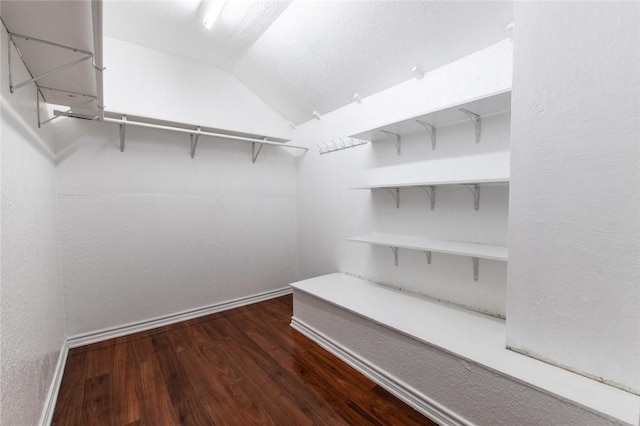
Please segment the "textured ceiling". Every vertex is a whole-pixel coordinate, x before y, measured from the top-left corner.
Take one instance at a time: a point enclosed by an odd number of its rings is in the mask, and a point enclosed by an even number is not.
[[[171,1],[106,1],[104,8],[104,31],[106,35],[214,65],[230,71],[283,117],[297,124],[312,119],[311,112],[315,110],[323,114],[352,102],[356,92],[364,97],[412,78],[411,68],[417,64],[426,72],[507,38],[506,26],[512,19],[512,4],[508,2],[410,1],[251,1],[229,0],[213,30],[207,33],[200,23],[206,4],[196,0]]]

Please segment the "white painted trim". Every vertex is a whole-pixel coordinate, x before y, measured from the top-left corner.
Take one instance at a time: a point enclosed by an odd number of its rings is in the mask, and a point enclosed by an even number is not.
[[[322,347],[370,379],[419,412],[440,425],[447,426],[474,426],[474,424],[418,391],[414,388],[377,366],[372,364],[365,359],[301,320],[293,316],[290,325],[296,330],[317,343]]]
[[[45,401],[45,405],[41,416],[40,425],[43,426],[50,426],[52,420],[59,392],[68,355],[69,347],[68,342],[66,339],[63,343],[59,354],[57,363],[46,400]]]
[[[253,295],[217,303],[207,306],[145,320],[128,324],[73,336],[67,339],[68,348],[74,348],[136,333],[204,316],[236,308],[263,301],[286,295],[292,293],[292,287],[287,287],[269,291]]]

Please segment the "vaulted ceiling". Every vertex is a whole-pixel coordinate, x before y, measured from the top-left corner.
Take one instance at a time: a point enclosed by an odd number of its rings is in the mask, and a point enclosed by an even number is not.
[[[221,14],[212,31],[206,31],[200,22],[208,4],[199,0],[165,0],[161,1],[106,1],[104,5],[104,31],[105,35],[216,66],[229,71],[287,120],[297,124],[311,119],[313,110],[323,114],[352,102],[355,92],[364,97],[412,78],[411,69],[417,65],[426,72],[509,37],[505,28],[512,21],[512,6],[511,2],[461,1],[278,1],[227,0]]]

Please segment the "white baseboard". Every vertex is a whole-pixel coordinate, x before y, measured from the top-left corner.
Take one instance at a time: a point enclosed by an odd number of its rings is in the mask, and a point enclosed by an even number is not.
[[[66,339],[62,345],[58,358],[57,364],[54,373],[41,417],[40,426],[49,426],[53,420],[53,416],[64,371],[67,359],[69,347]]]
[[[387,372],[369,362],[365,359],[294,316],[290,326],[317,343],[324,348],[404,402],[436,423],[446,426],[474,426],[472,423],[431,399]]]
[[[115,327],[82,334],[70,337],[67,340],[68,347],[73,348],[95,343],[114,338],[128,335],[200,317],[236,308],[290,294],[292,291],[291,287],[283,288],[222,302],[217,303],[207,306],[146,320]]]

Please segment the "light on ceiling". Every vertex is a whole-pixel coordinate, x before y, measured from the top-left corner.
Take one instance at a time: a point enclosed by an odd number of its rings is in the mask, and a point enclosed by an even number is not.
[[[415,78],[418,79],[418,80],[423,78],[424,76],[424,71],[418,66],[414,66],[411,70],[412,74],[413,73]]]
[[[215,0],[211,1],[203,19],[203,25],[207,30],[211,30],[214,24],[220,15],[225,4],[225,0]]]

